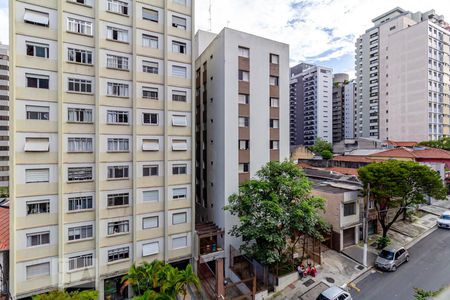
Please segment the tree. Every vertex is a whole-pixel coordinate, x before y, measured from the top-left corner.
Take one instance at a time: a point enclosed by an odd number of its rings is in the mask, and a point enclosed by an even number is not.
[[[426,166],[415,162],[405,161],[390,160],[385,162],[373,163],[359,169],[358,171],[359,177],[363,184],[364,190],[364,194],[367,195],[370,185],[370,198],[374,201],[374,205],[377,213],[377,218],[382,228],[384,238],[388,232],[391,227],[404,212],[409,208],[426,203],[426,197],[432,197],[436,199],[446,199],[446,190],[438,173]],[[389,216],[389,212],[393,213],[393,216]]]
[[[290,161],[278,162],[273,161],[269,163],[256,173],[258,179],[253,179],[240,186],[238,194],[234,194],[229,197],[229,204],[225,208],[233,215],[238,216],[240,222],[232,227],[230,234],[242,238],[243,242],[241,249],[244,253],[254,258],[265,265],[275,268],[277,273],[280,262],[285,258],[292,259],[292,249],[288,247],[287,239],[291,239],[294,245],[298,242],[301,233],[310,235],[317,238],[323,238],[320,230],[324,228],[324,223],[317,212],[324,209],[324,201],[320,198],[310,196],[311,184],[301,169]]]
[[[442,149],[446,150],[450,150],[450,137],[445,137],[443,138],[438,140],[428,141],[424,141],[420,143],[419,144],[419,145],[434,148]]]
[[[185,299],[187,295],[187,290],[188,286],[192,284],[193,285],[198,289],[200,289],[200,283],[199,279],[196,274],[195,274],[191,265],[188,265],[185,270],[181,270],[179,276],[179,280],[177,281],[176,288],[179,292],[180,291],[183,296],[183,299]]]
[[[325,159],[329,159],[331,158],[333,153],[333,149],[332,144],[326,141],[321,138],[317,138],[314,145],[309,147],[309,150],[313,152],[318,155],[322,156]]]
[[[71,292],[56,290],[47,293],[39,295],[33,296],[32,300],[97,300],[98,296],[98,292],[93,290],[77,291]]]
[[[419,288],[414,288],[415,293],[414,296],[416,300],[426,300],[432,298],[430,297],[435,297],[440,295],[444,289],[445,288],[442,288],[436,291],[429,291]]]

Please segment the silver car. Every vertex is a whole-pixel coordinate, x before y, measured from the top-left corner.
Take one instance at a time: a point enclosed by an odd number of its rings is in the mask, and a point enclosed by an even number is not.
[[[388,246],[381,251],[376,260],[375,265],[377,268],[388,271],[396,271],[399,266],[403,263],[409,261],[410,256],[407,250],[402,247],[398,247]]]
[[[321,293],[316,299],[317,300],[352,300],[352,296],[346,291],[336,286],[332,286],[326,290]]]

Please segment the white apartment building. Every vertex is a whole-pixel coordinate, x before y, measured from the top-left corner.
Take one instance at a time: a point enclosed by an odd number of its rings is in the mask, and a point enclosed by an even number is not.
[[[313,145],[318,137],[328,142],[332,143],[333,139],[333,110],[332,103],[333,70],[330,68],[303,63],[291,68],[290,71],[291,76],[290,81],[290,145],[304,145],[309,146]]]
[[[58,288],[96,288],[100,294],[99,299],[125,299],[128,292],[120,293],[121,278],[133,263],[158,259],[175,264],[189,262],[192,256],[194,193],[192,186],[194,171],[192,161],[194,151],[192,117],[193,54],[192,47],[194,8],[194,0],[63,0],[55,1],[18,0],[10,2],[11,92],[11,179],[10,290],[15,299]]]
[[[375,25],[366,31],[356,42],[356,57],[357,113],[356,135],[363,137],[372,137],[384,140],[415,141],[434,140],[450,135],[450,100],[449,96],[450,72],[450,45],[450,25],[444,21],[443,16],[437,15],[434,10],[423,13],[419,12],[413,13],[400,8],[396,8],[372,20]]]
[[[355,139],[355,121],[356,123],[355,116],[356,116],[355,112],[357,109],[355,101],[356,87],[355,80],[350,80],[344,87],[344,139]]]
[[[0,45],[0,187],[7,188],[9,184],[9,47],[6,45]]]
[[[282,161],[289,158],[289,45],[228,28],[224,28],[219,34],[215,35],[207,32],[199,31],[195,36],[198,55],[196,62],[196,142],[197,146],[196,169],[196,219],[197,225],[211,222],[223,230],[223,237],[219,237],[218,246],[224,250],[225,264],[225,274],[228,274],[230,246],[239,249],[240,241],[228,233],[238,220],[223,208],[227,205],[229,196],[238,192],[240,184],[254,177],[256,172],[269,161]]]

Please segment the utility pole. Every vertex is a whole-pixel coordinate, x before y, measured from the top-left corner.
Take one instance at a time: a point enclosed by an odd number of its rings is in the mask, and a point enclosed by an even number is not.
[[[364,209],[363,226],[364,247],[363,252],[363,264],[367,269],[368,265],[367,261],[368,251],[368,221],[369,213],[370,193],[370,183],[368,183],[367,197],[367,201],[365,201]]]

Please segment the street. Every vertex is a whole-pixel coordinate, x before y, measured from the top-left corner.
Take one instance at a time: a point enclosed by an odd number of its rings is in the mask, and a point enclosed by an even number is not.
[[[438,229],[409,249],[410,255],[410,262],[404,264],[395,272],[374,272],[355,285],[360,291],[353,289],[351,291],[353,299],[360,300],[382,300],[386,299],[393,300],[409,300],[414,299],[414,288],[421,288],[427,290],[437,290],[450,284],[450,230]]]

